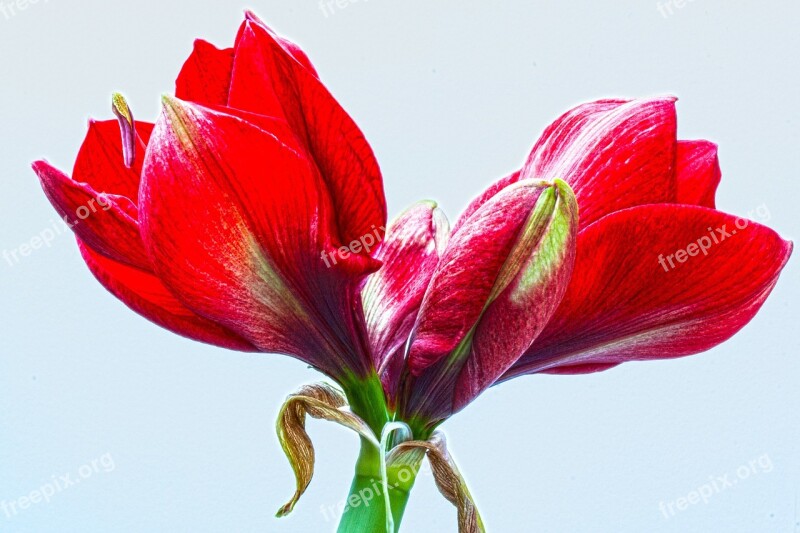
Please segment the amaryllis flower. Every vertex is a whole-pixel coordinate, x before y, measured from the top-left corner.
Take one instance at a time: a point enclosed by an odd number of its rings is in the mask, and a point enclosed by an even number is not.
[[[108,289],[136,311],[179,334],[228,348],[289,354],[303,360],[342,382],[374,374],[360,298],[364,277],[381,266],[365,249],[334,258],[334,265],[320,259],[369,234],[375,246],[384,238],[386,209],[380,172],[372,151],[357,126],[323,86],[304,54],[294,45],[278,37],[249,13],[231,50],[219,50],[200,40],[178,77],[175,98],[165,96],[161,115],[156,125],[134,121],[125,101],[115,98],[114,105],[123,133],[114,121],[91,122],[71,179],[43,161],[34,165],[49,198],[61,215],[72,216],[80,206],[100,197],[112,205],[108,211],[100,211],[74,227],[82,254],[91,270]]]
[[[522,375],[538,372],[568,374],[602,371],[626,361],[679,357],[705,351],[729,338],[750,321],[769,295],[793,247],[766,226],[715,210],[715,193],[721,177],[716,146],[708,141],[678,141],[674,97],[637,100],[603,100],[575,107],[549,126],[536,144],[521,170],[495,183],[466,209],[454,227],[451,243],[438,266],[409,342],[403,416],[416,428],[432,428],[470,402],[487,386]],[[515,211],[503,201],[532,179],[564,179],[575,192],[580,213],[580,231],[564,222],[559,234],[563,241],[552,247],[561,256],[533,255],[541,263],[528,266],[540,277],[545,272],[555,278],[526,294],[534,308],[526,308],[521,294],[511,301],[492,302],[490,287],[507,282],[496,273],[507,252],[500,244],[516,235]],[[570,247],[577,249],[573,268]]]
[[[480,516],[437,428],[492,385],[527,373],[581,373],[607,369],[626,361],[682,356],[704,351],[729,338],[754,316],[776,283],[793,247],[765,226],[716,211],[714,198],[720,175],[715,146],[705,141],[677,141],[674,99],[604,100],[576,107],[547,128],[520,171],[497,182],[470,204],[451,229],[442,211],[432,201],[417,202],[388,224],[379,164],[360,130],[327,90],[304,53],[248,12],[231,48],[221,49],[199,39],[177,78],[175,96],[166,96],[156,123],[137,122],[122,95],[111,98],[116,120],[92,121],[70,177],[43,160],[33,164],[49,200],[74,229],[83,258],[100,283],[136,312],[179,335],[233,350],[288,354],[322,371],[342,389],[326,384],[306,386],[288,398],[278,418],[278,435],[297,476],[296,492],[278,515],[290,513],[312,479],[314,452],[304,424],[307,416],[333,421],[359,433],[363,447],[339,532],[397,530],[422,458],[430,459],[440,491],[457,506],[460,532],[484,531]],[[368,496],[382,504],[360,505]]]

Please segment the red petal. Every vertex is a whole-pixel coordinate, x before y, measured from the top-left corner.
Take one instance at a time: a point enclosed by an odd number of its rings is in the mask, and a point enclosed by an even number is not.
[[[675,199],[674,165],[676,154],[676,130],[677,122],[673,97],[644,100],[603,100],[581,105],[566,113],[547,128],[533,149],[521,173],[521,178],[542,179],[548,180],[560,178],[568,182],[578,198],[582,229],[611,212],[638,205],[657,203],[672,203]]]
[[[131,267],[107,258],[93,251],[79,239],[78,243],[82,256],[92,272],[101,284],[130,308],[154,323],[185,337],[226,348],[243,351],[257,351],[252,345],[235,334],[195,314],[178,301],[151,272]]]
[[[266,25],[262,20],[251,11],[247,10],[245,13],[245,19],[267,30],[275,41],[283,48],[285,52],[289,54],[304,67],[316,77],[317,73],[308,57],[302,49],[292,42],[279,36]]]
[[[717,146],[713,143],[706,141],[679,141],[678,145],[676,171],[677,187],[677,203],[715,208],[715,194],[721,179],[721,172],[717,152]]]
[[[412,329],[426,289],[447,241],[449,230],[446,218],[434,202],[419,202],[408,209],[389,225],[386,239],[376,255],[377,259],[383,262],[381,269],[370,276],[362,294],[374,365],[383,379],[388,396],[392,397],[402,368],[405,346]]]
[[[452,232],[455,233],[460,230],[461,226],[482,206],[493,197],[508,186],[519,181],[521,172],[517,171],[497,181],[491,185],[479,196],[472,201],[460,216],[453,227]]]
[[[137,121],[136,126],[137,133],[139,136],[144,146],[146,147],[152,134],[155,125],[154,123]],[[140,165],[142,161],[143,163],[144,158],[143,156]]]
[[[334,203],[337,223],[343,242],[356,240],[386,225],[386,207],[380,170],[371,149],[358,127],[319,81],[314,72],[296,58],[286,41],[277,38],[269,29],[249,15],[237,39],[229,106],[276,117],[285,117],[301,144],[309,150],[326,182]]]
[[[117,120],[90,121],[87,135],[78,154],[73,171],[75,181],[87,183],[94,191],[124,196],[136,204],[138,200],[138,191],[142,164],[147,143],[153,128],[152,124],[136,121],[136,130],[138,135],[135,161],[132,169],[125,168],[120,128]]]
[[[705,351],[728,339],[750,321],[767,298],[791,253],[792,244],[783,240],[769,228],[706,208],[681,205],[649,205],[614,213],[579,234],[577,259],[568,291],[551,322],[522,359],[505,375],[504,380],[521,374],[555,370],[566,367],[576,371],[582,364],[587,370],[628,361],[680,357]],[[678,262],[678,253],[685,262]]]
[[[160,279],[187,307],[241,335],[261,350],[292,354],[336,377],[345,368],[364,373],[370,364],[359,340],[359,319],[355,314],[358,283],[375,265],[358,256],[351,256],[327,268],[322,255],[338,244],[332,237],[331,205],[324,184],[316,173],[313,164],[268,132],[241,118],[175,100],[166,100],[164,111],[156,126],[145,165],[142,195],[142,233]]]
[[[194,44],[193,51],[183,66],[176,81],[176,97],[184,100],[191,101],[206,105],[227,105],[233,66],[233,49],[231,48],[221,50],[201,39],[197,39]]]
[[[505,373],[526,350],[546,326],[559,305],[567,289],[574,264],[578,226],[578,207],[572,192],[563,181],[543,193],[543,200],[553,202],[553,208],[543,210],[543,220],[535,224],[538,235],[529,237],[533,243],[525,255],[524,263],[511,282],[485,310],[475,332],[470,356],[465,362],[457,381],[453,403],[453,412],[458,411],[467,405]]]
[[[99,194],[87,184],[76,182],[44,161],[38,161],[32,166],[39,178],[45,193],[61,217],[79,237],[96,251],[121,262],[145,268],[149,267],[149,260],[142,244],[137,221],[137,211],[135,205],[128,199],[122,196]]]
[[[613,368],[619,365],[619,363],[612,364],[599,364],[577,365],[565,366],[557,367],[542,371],[543,374],[564,375],[573,375],[586,374],[600,372]]]
[[[452,237],[437,267],[425,296],[409,349],[408,366],[413,376],[420,376],[424,370],[451,353],[462,342],[469,331],[474,327],[485,308],[494,289],[500,273],[517,241],[521,229],[529,217],[544,188],[536,184],[524,182],[499,192],[472,215]]]

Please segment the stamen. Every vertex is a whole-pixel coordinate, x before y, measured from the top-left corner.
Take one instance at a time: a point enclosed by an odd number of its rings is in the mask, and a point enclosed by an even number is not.
[[[123,156],[124,163],[127,168],[131,168],[135,162],[136,152],[136,135],[134,118],[130,109],[124,97],[119,93],[112,93],[112,110],[119,122],[122,140]]]

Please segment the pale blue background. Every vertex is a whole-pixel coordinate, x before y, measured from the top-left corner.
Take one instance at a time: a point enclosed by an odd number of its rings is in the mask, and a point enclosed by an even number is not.
[[[518,166],[543,127],[571,105],[598,97],[677,94],[682,138],[706,137],[720,143],[724,177],[719,208],[740,215],[766,204],[774,227],[786,238],[799,237],[798,67],[800,4],[791,0],[763,2],[694,0],[665,18],[651,0],[561,2],[432,0],[361,0],[325,16],[315,0],[250,1],[250,5],[270,24],[305,47],[329,87],[362,126],[382,163],[391,213],[424,196],[438,199],[451,217],[492,180]],[[9,519],[0,510],[0,531],[324,532],[334,529],[319,510],[344,498],[358,446],[354,435],[318,422],[310,425],[319,449],[318,474],[295,516],[279,522],[272,514],[292,492],[293,480],[272,428],[282,398],[299,384],[319,378],[300,363],[276,356],[230,353],[181,339],[136,316],[103,290],[86,270],[70,237],[64,236],[12,268],[0,262],[0,500],[13,500],[105,453],[112,454],[115,466]],[[799,532],[800,448],[798,333],[799,259],[794,258],[760,315],[733,340],[703,355],[682,360],[629,365],[598,375],[579,377],[529,377],[491,391],[444,427],[492,532]],[[153,119],[194,39],[200,35],[222,44],[232,42],[244,5],[209,0],[145,2],[41,0],[8,20],[0,14],[0,213],[0,249],[14,249],[46,228],[55,217],[28,165],[42,155],[68,171],[90,117],[109,117],[109,93],[123,90],[139,119]],[[657,506],[672,500],[767,453],[774,467],[666,520]],[[423,477],[412,495],[405,532],[455,531],[455,512],[436,492],[431,477]]]

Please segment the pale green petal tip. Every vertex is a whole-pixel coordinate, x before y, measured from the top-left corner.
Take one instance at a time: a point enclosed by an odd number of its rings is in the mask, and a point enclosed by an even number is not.
[[[558,192],[559,196],[568,208],[575,213],[575,217],[577,217],[579,212],[579,206],[574,191],[568,183],[562,179],[556,178],[553,182]]]
[[[192,124],[192,116],[184,102],[168,94],[162,94],[161,98],[163,109],[170,127],[184,147],[188,147],[192,145],[192,140],[193,136],[196,132],[196,128]]]
[[[161,95],[161,99],[162,105],[166,110],[173,112],[177,111],[181,107],[181,103],[178,99],[171,95],[165,93]]]
[[[557,189],[562,197],[574,197],[575,195],[573,190],[569,184],[565,181],[559,178],[553,179],[553,184]]]

